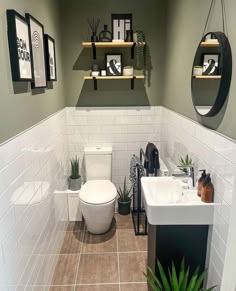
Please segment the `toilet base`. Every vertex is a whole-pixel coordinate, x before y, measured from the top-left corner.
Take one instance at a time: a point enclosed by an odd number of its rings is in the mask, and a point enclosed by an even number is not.
[[[95,205],[86,203],[82,200],[80,200],[80,203],[81,209],[88,231],[93,234],[101,234],[105,233],[109,231],[111,227],[112,220],[114,216],[115,205],[116,199],[115,199],[105,204],[97,205]]]

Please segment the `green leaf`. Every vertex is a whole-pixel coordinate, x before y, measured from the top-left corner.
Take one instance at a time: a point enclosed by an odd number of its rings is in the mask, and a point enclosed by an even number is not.
[[[207,271],[204,271],[198,278],[194,287],[193,291],[199,291],[199,289],[207,273]]]
[[[193,289],[196,283],[196,281],[198,277],[199,268],[198,266],[191,278],[187,289],[186,291],[193,291]]]
[[[172,291],[179,291],[179,286],[177,276],[175,267],[173,261],[172,262],[172,275],[171,273],[172,281]]]
[[[160,262],[158,260],[157,264],[160,275],[164,289],[166,291],[171,291],[170,284],[169,286],[168,280],[165,273],[163,268]]]
[[[182,286],[181,286],[183,291],[186,291],[187,286],[188,282],[190,268],[188,267],[186,272],[185,275]]]
[[[179,274],[179,289],[181,290],[182,283],[184,282],[185,274],[185,270],[184,257],[181,262]]]
[[[210,291],[215,289],[217,286],[217,285],[214,286],[207,289],[206,290],[206,291]]]
[[[149,276],[146,274],[144,274],[147,279],[148,277],[149,281],[148,280],[149,284],[151,281],[156,287],[160,288],[156,290],[161,290],[162,290],[162,286],[161,283],[157,277],[153,272],[150,267],[147,267],[148,270],[150,274],[150,276]],[[155,290],[157,289],[153,289]]]

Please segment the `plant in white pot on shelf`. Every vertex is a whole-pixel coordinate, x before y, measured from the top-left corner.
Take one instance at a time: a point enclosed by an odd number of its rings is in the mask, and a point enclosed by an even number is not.
[[[79,173],[79,159],[76,155],[76,157],[71,159],[71,174],[69,178],[68,179],[69,189],[73,191],[76,191],[80,189],[81,187],[81,177]]]
[[[117,189],[118,196],[119,194],[118,203],[118,210],[119,214],[124,215],[128,215],[130,213],[131,199],[133,195],[131,194],[130,196],[131,189],[132,191],[132,185],[128,190],[126,183],[126,178],[125,176],[123,188],[122,190],[120,186],[118,190]]]

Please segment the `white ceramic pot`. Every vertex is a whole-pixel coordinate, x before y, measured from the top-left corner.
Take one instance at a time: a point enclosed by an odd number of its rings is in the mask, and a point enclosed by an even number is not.
[[[131,66],[127,66],[123,68],[123,75],[126,76],[133,76],[134,72],[134,68]]]
[[[203,67],[199,66],[195,66],[193,70],[193,75],[195,76],[199,76],[203,74]]]

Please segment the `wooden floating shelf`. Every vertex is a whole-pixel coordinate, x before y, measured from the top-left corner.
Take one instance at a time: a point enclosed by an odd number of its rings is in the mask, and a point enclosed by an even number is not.
[[[143,79],[145,78],[144,75],[135,75],[131,76],[99,76],[95,77],[91,76],[84,76],[84,80],[92,80],[94,84],[94,90],[97,90],[98,86],[97,85],[97,81],[100,80],[130,80],[131,82],[131,90],[135,89],[134,88],[134,83],[136,79]]]
[[[193,76],[193,78],[200,79],[221,79],[221,76],[219,75],[212,76],[202,75],[196,75],[198,76]]]
[[[200,46],[203,47],[210,48],[213,47],[211,48],[216,47],[220,47],[220,46],[219,42],[201,42]]]
[[[119,79],[123,80],[128,79],[134,79],[132,78],[139,79],[144,79],[144,75],[135,75],[133,76],[99,76],[95,77],[91,76],[84,76],[84,79],[87,80],[91,80],[95,79],[100,80],[114,80]]]
[[[139,46],[145,46],[145,42],[141,43],[129,42],[95,42],[94,45],[98,48],[130,48],[134,46],[134,45]],[[82,46],[85,48],[92,48],[93,44],[92,42],[82,42]]]

